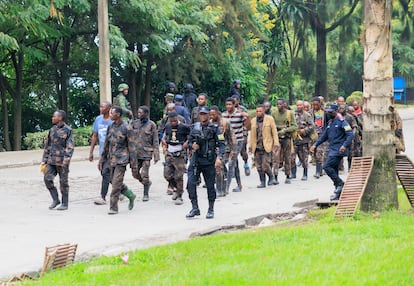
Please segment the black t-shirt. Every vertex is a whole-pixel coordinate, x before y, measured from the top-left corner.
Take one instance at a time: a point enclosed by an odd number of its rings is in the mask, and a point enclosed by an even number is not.
[[[181,123],[174,127],[170,124],[172,123],[167,123],[165,130],[166,140],[167,144],[172,145],[177,145],[184,144],[187,140],[190,130],[189,126],[186,125]]]

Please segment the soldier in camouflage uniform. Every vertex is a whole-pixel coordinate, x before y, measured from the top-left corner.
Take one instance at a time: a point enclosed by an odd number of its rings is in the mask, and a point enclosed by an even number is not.
[[[190,119],[190,125],[192,125],[200,121],[199,114],[199,112],[201,108],[206,106],[208,101],[208,97],[207,94],[203,93],[200,93],[197,98],[198,106],[193,108]]]
[[[362,155],[362,141],[361,143],[362,135],[362,122],[360,122],[358,118],[354,113],[354,107],[352,106],[347,106],[346,109],[347,112],[345,116],[345,120],[348,122],[352,129],[354,136],[350,147],[349,152],[347,159],[348,163],[348,169],[349,171],[351,166],[352,160],[352,158],[357,157],[361,157]]]
[[[298,128],[297,137],[294,141],[294,145],[295,151],[292,155],[292,167],[291,169],[292,177],[296,179],[296,155],[298,156],[300,161],[303,168],[303,175],[301,179],[303,181],[307,181],[308,171],[309,143],[311,142],[310,135],[314,130],[314,125],[312,116],[304,110],[304,102],[300,100],[296,104],[295,118]]]
[[[403,133],[403,123],[401,118],[398,112],[393,105],[392,107],[391,105],[390,110],[392,112],[391,129],[394,133],[395,137],[394,143],[396,151],[396,154],[400,154],[401,152],[405,152],[405,145]]]
[[[103,151],[100,158],[99,165],[99,169],[101,172],[105,163],[109,160],[112,188],[110,199],[110,209],[108,213],[110,215],[118,214],[118,200],[121,193],[129,199],[129,211],[134,207],[134,201],[136,197],[128,187],[123,183],[126,166],[130,164],[133,173],[137,171],[136,152],[137,147],[134,141],[133,131],[130,126],[123,122],[121,118],[122,114],[122,110],[121,107],[115,106],[111,109],[110,115],[113,122],[108,128]]]
[[[122,120],[126,123],[128,123],[131,118],[132,120],[133,115],[132,113],[130,104],[126,97],[127,94],[128,96],[129,86],[125,83],[121,83],[118,87],[119,94],[113,99],[113,105],[121,107],[122,111]]]
[[[166,149],[166,152],[164,168],[164,178],[168,181],[169,185],[175,189],[172,199],[174,200],[176,205],[180,205],[183,204],[182,193],[183,195],[183,178],[186,168],[185,159],[185,155],[188,144],[188,138],[190,131],[190,127],[178,121],[178,114],[172,111],[169,115],[169,123],[167,123],[162,141],[163,148]]]
[[[290,185],[291,181],[291,163],[292,141],[292,134],[297,130],[297,126],[293,111],[285,109],[285,101],[282,99],[278,99],[277,104],[277,109],[272,115],[275,121],[278,133],[279,138],[280,148],[278,152],[276,152],[275,160],[273,164],[275,178],[274,183],[278,185],[278,170],[283,162],[286,176],[285,183]]]
[[[137,172],[133,174],[135,178],[141,182],[144,186],[143,199],[141,199],[145,202],[149,200],[149,188],[152,183],[149,179],[149,175],[150,161],[154,156],[154,161],[155,165],[160,159],[159,148],[158,131],[155,123],[149,119],[149,108],[146,106],[141,106],[138,110],[138,119],[133,121],[131,124],[134,134],[137,146],[138,146],[137,153],[137,159],[138,165]]]
[[[41,166],[44,171],[44,182],[51,195],[53,201],[49,208],[49,209],[53,209],[60,204],[57,190],[54,184],[54,179],[58,173],[59,174],[60,184],[60,189],[62,197],[62,204],[56,209],[61,210],[68,210],[68,198],[69,186],[68,182],[69,166],[74,149],[74,143],[72,129],[65,123],[66,117],[66,113],[62,110],[57,110],[52,117],[52,123],[54,126],[49,130],[47,141],[45,145]]]
[[[226,119],[221,117],[221,114],[217,106],[213,106],[210,109],[209,117],[210,115],[210,122],[218,126],[220,132],[224,135],[225,145],[225,153],[222,160],[220,168],[216,168],[216,184],[217,196],[222,197],[226,196],[226,185],[227,171],[226,164],[230,161],[234,159],[236,153],[236,149],[237,145],[236,138],[232,129],[230,122]]]

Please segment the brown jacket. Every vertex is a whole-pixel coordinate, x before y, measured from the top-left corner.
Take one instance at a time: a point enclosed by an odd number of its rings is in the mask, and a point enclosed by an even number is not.
[[[268,115],[264,115],[263,126],[263,144],[266,152],[271,152],[275,146],[279,146],[279,140],[275,122],[272,116]],[[251,120],[250,141],[250,146],[249,150],[251,149],[252,153],[254,154],[257,144],[257,116]]]

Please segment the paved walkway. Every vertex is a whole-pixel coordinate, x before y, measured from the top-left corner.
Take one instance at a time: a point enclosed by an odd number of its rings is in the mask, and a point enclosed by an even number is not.
[[[142,186],[132,178],[129,169],[125,181],[138,195],[136,207],[132,211],[128,211],[126,202],[121,202],[119,215],[107,216],[108,206],[95,206],[92,201],[99,195],[100,177],[96,167],[97,162],[91,163],[86,160],[88,156],[88,148],[76,148],[70,170],[70,204],[68,212],[49,211],[50,197],[45,188],[38,166],[42,151],[29,151],[0,153],[0,191],[3,203],[0,212],[0,224],[1,228],[0,243],[0,278],[28,271],[38,270],[42,266],[45,247],[69,242],[79,244],[78,255],[83,256],[117,254],[130,250],[187,239],[191,233],[219,226],[238,224],[248,218],[270,213],[292,212],[294,203],[314,199],[327,200],[332,192],[332,184],[327,175],[318,180],[313,178],[314,166],[309,171],[309,181],[303,182],[298,179],[293,181],[291,185],[283,184],[284,174],[279,177],[282,184],[264,189],[257,189],[258,177],[254,168],[250,177],[241,176],[244,188],[242,193],[232,193],[227,197],[218,199],[216,206],[216,218],[208,221],[204,218],[207,208],[206,189],[198,188],[202,215],[196,219],[186,220],[185,215],[191,207],[187,197],[183,206],[175,206],[165,193],[166,187],[161,162],[151,167],[150,176],[153,183],[150,193],[150,201],[146,203],[141,202]],[[401,115],[407,120],[404,128],[409,156],[413,156],[411,147],[414,140],[414,125],[408,123],[414,116],[414,110],[402,110]],[[303,170],[298,167],[298,178]]]

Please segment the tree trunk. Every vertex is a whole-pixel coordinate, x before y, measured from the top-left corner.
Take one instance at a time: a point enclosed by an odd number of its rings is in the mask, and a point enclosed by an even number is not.
[[[137,99],[136,80],[136,71],[132,68],[128,70],[128,84],[130,88],[129,89],[129,93],[128,93],[131,106],[131,109],[133,113],[134,117],[137,117],[137,113],[138,107]]]
[[[141,64],[139,67],[137,73],[136,83],[137,97],[137,106],[139,107],[141,104],[142,95],[143,83],[143,64]],[[142,44],[138,44],[137,48],[141,61],[141,63],[144,61],[142,54],[143,54],[143,49]]]
[[[327,46],[326,42],[327,32],[323,24],[323,27],[319,27],[316,29],[317,45],[316,73],[315,94],[317,96],[322,95],[326,100],[328,95],[327,88],[327,74],[326,51]]]
[[[146,65],[145,82],[144,100],[144,104],[149,107],[150,107],[151,91],[151,85],[152,67],[152,58],[149,56],[148,56]]]
[[[10,141],[9,126],[8,109],[8,105],[4,86],[2,85],[0,88],[1,97],[2,105],[2,114],[3,128],[4,146],[6,151],[11,151],[12,149],[11,143]],[[0,151],[2,151],[2,146],[0,146]]]
[[[392,103],[393,89],[393,69],[391,34],[391,14],[392,6],[390,0],[376,0],[374,1],[365,1],[364,11],[365,15],[364,62],[364,92],[363,96],[364,102],[364,107],[363,120],[364,124],[363,139],[363,147],[364,155],[374,155],[374,165],[373,170],[368,182],[361,204],[362,211],[380,211],[398,207],[397,187],[396,180],[394,135],[391,129],[392,112],[389,109]]]
[[[267,76],[267,82],[266,91],[265,95],[264,102],[269,101],[269,97],[271,90],[273,86],[274,79],[276,74],[276,67],[272,65],[273,66],[268,67]]]
[[[64,39],[63,42],[63,55],[61,71],[61,102],[62,104],[60,108],[66,112],[67,114],[68,112],[68,97],[67,99],[68,87],[69,78],[68,71],[68,67],[70,59],[70,45],[71,43],[69,39]]]
[[[13,61],[15,72],[16,79],[15,88],[13,96],[13,150],[17,151],[21,150],[22,128],[22,94],[23,72],[23,58],[24,56],[22,51],[18,51],[17,55],[13,55]]]

